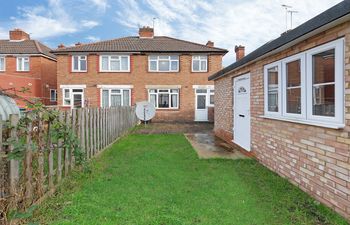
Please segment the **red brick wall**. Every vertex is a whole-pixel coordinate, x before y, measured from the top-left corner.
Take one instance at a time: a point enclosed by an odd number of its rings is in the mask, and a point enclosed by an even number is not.
[[[155,120],[174,121],[194,121],[195,91],[191,85],[213,85],[213,81],[208,81],[208,76],[214,73],[222,68],[222,55],[213,55],[209,56],[208,65],[209,72],[205,73],[191,73],[191,55],[180,55],[180,71],[177,73],[166,73],[148,72],[148,56],[144,55],[131,55],[130,72],[124,73],[111,73],[99,72],[98,63],[98,55],[91,53],[88,57],[88,73],[71,73],[71,56],[63,55],[58,56],[58,65],[57,69],[58,73],[58,87],[62,85],[83,84],[87,86],[85,93],[85,99],[93,106],[99,106],[99,100],[96,95],[97,85],[133,85],[132,96],[131,103],[135,104],[136,102],[148,100],[148,93],[145,85],[181,85],[179,96],[179,109],[173,110],[157,110]],[[62,90],[58,88],[58,104],[62,106]]]
[[[45,104],[49,104],[48,100],[50,88],[55,89],[57,84],[56,77],[56,61],[51,60],[40,56],[30,56],[30,70],[21,72],[16,71],[16,57],[12,56],[6,56],[6,71],[0,71],[0,89],[12,89],[17,91],[8,91],[11,93],[16,94],[26,99],[30,100],[34,98],[38,98],[42,99]],[[25,107],[26,103],[21,100],[16,100],[20,107]],[[29,89],[25,93],[17,92],[23,88],[23,87]],[[45,87],[48,83],[49,88]]]
[[[233,122],[232,115],[232,78],[250,71],[251,77],[251,144],[252,150],[257,159],[263,164],[280,175],[287,178],[294,184],[323,203],[331,207],[350,220],[350,94],[350,23],[348,22],[306,40],[276,55],[271,56],[233,72],[229,75],[215,81],[215,131],[217,135],[231,143]],[[345,87],[346,101],[345,105],[346,119],[346,128],[338,130],[287,122],[261,118],[264,113],[263,69],[264,65],[333,40],[340,37],[345,37]]]

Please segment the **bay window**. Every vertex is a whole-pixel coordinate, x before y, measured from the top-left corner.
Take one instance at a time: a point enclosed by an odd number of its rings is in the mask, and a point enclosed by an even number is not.
[[[130,56],[128,55],[101,55],[100,58],[100,71],[103,72],[129,72],[130,70]]]
[[[314,48],[302,53],[281,60],[270,65],[266,65],[264,69],[265,83],[265,115],[277,118],[286,119],[303,122],[332,127],[340,127],[344,125],[344,39],[339,39]],[[283,110],[280,110],[281,106]]]
[[[152,72],[178,72],[179,70],[179,56],[177,55],[171,55],[169,56],[165,55],[161,55],[157,56],[153,55],[151,56],[149,56],[148,61],[149,67],[149,71]]]
[[[30,67],[29,61],[29,57],[17,57],[16,60],[16,65],[17,65],[16,67],[17,71],[29,71]]]
[[[109,107],[126,106],[130,106],[131,104],[131,90],[129,89],[116,89],[113,88],[109,89],[101,89],[102,91],[102,96],[101,107]]]
[[[85,55],[75,55],[73,56],[72,57],[72,71],[75,72],[87,72],[87,56]]]
[[[179,89],[149,89],[149,103],[150,101],[153,105],[154,103],[155,108],[162,109],[162,108],[167,109],[177,109],[179,104]]]

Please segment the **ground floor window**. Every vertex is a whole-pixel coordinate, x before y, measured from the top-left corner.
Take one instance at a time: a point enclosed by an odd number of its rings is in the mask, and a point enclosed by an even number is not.
[[[156,108],[162,108],[177,109],[179,104],[179,89],[149,89],[149,102],[153,103]]]
[[[50,89],[50,102],[56,102],[57,100],[57,90],[55,89]]]
[[[131,96],[131,90],[129,89],[102,89],[102,97],[101,106],[103,107],[107,107],[126,106],[130,106],[131,104],[131,99],[130,94]]]
[[[73,108],[80,108],[84,107],[84,89],[80,88],[63,88],[63,106],[69,106]]]

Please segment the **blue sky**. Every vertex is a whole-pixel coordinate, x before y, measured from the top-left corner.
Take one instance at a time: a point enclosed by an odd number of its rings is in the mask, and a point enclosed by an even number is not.
[[[299,12],[294,15],[293,27],[297,26],[341,1],[342,0],[319,0],[316,5],[314,0],[186,0],[10,0],[3,0],[0,9],[0,39],[8,39],[8,29],[20,28],[30,33],[32,38],[37,39],[55,49],[59,44],[72,45],[77,42],[85,43],[131,35],[137,35],[138,27],[147,25],[152,26],[153,17],[155,19],[155,35],[165,35],[205,44],[208,40],[215,41],[215,46],[229,49],[230,53],[224,58],[224,66],[234,62],[234,46],[240,44],[245,46],[248,53],[266,42],[279,36],[286,29],[285,12],[281,5],[285,4],[290,5]]]

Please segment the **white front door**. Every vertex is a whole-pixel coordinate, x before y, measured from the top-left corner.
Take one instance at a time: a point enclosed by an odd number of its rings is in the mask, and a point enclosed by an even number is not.
[[[248,151],[252,150],[251,149],[250,142],[251,142],[250,121],[250,74],[245,74],[234,79],[233,95],[234,101],[233,114],[234,126],[233,130],[234,136],[234,143],[235,143],[243,148]]]
[[[195,109],[195,121],[208,121],[208,107],[207,90],[205,89],[198,89],[196,90]]]

